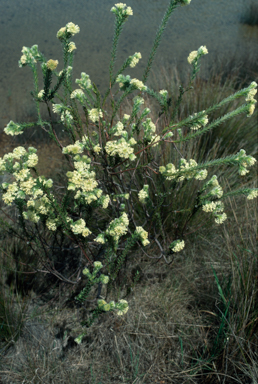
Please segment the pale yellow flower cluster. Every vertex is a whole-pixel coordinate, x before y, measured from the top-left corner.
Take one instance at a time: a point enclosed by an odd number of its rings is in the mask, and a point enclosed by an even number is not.
[[[149,197],[148,190],[149,186],[148,185],[144,185],[144,188],[143,189],[139,191],[138,196],[140,202],[144,204],[145,203],[147,198]]]
[[[72,144],[62,148],[62,153],[67,154],[72,154],[74,155],[82,153],[84,149],[84,144],[77,140],[75,143],[76,144]]]
[[[71,99],[77,99],[81,102],[85,101],[84,100],[85,95],[83,91],[81,90],[83,89],[77,89],[73,91],[70,96]]]
[[[222,214],[216,216],[215,221],[217,224],[222,224],[227,218],[227,217],[226,213],[222,213]]]
[[[68,190],[72,190],[76,192],[74,199],[82,199],[88,204],[94,201],[99,201],[99,202],[105,210],[110,202],[110,198],[108,195],[102,196],[102,190],[97,188],[98,184],[95,178],[96,174],[90,170],[90,165],[91,159],[86,156],[80,156],[79,153],[82,153],[84,148],[85,144],[78,141],[73,145],[70,145],[64,148],[63,149],[63,153],[67,153],[75,155],[74,160],[75,160],[74,165],[75,170],[67,172],[68,182]],[[96,145],[97,149],[99,149]]]
[[[66,110],[64,105],[60,104],[53,104],[52,107],[54,113],[56,113],[60,114],[64,111]]]
[[[12,173],[16,180],[13,184],[3,183],[2,186],[5,191],[6,190],[2,197],[4,202],[8,205],[11,205],[16,198],[20,198],[25,199],[27,195],[34,195],[37,191],[38,188],[34,188],[36,185],[36,180],[31,177],[30,171],[29,167],[33,167],[38,163],[38,158],[35,153],[36,149],[32,147],[28,148],[28,153],[23,147],[19,146],[13,150],[13,153],[5,154],[2,160],[0,157],[0,171],[5,171],[8,169],[9,172]],[[20,160],[18,161],[13,164],[13,160]]]
[[[57,33],[57,38],[62,39],[65,37],[66,31],[66,27],[63,27],[59,29]]]
[[[202,169],[204,170],[201,170],[194,176],[196,180],[202,180],[206,179],[207,175],[208,175],[208,171],[206,169]]]
[[[153,136],[156,131],[156,127],[155,125],[150,118],[147,118],[143,123],[142,121],[142,125],[144,129],[144,139],[148,141],[148,142],[152,142],[154,141],[156,136]]]
[[[100,243],[101,244],[105,244],[106,240],[105,239],[105,235],[104,234],[100,234],[97,236],[98,237],[94,239],[94,241]]]
[[[19,192],[18,184],[16,182],[12,182],[14,183],[8,185],[6,193],[3,194],[2,199],[6,205],[11,205],[13,201],[14,201],[17,196],[18,190]],[[3,187],[5,187],[4,185]]]
[[[165,168],[164,166],[159,167],[159,170],[162,175],[163,173],[166,178],[166,180],[171,180],[176,179],[176,181],[183,181],[185,178],[188,179],[194,178],[198,180],[203,180],[207,177],[208,173],[206,169],[202,170],[200,170],[192,169],[198,166],[197,162],[191,158],[188,163],[185,159],[181,159],[180,161],[180,165],[178,169],[177,170],[173,163],[168,163]],[[179,174],[183,172],[183,174]]]
[[[166,90],[160,90],[159,92],[162,96],[167,97],[168,91]]]
[[[151,145],[152,143],[152,147],[154,147],[158,145],[160,141],[161,137],[159,135],[155,135],[155,137],[154,135],[150,143]]]
[[[102,282],[103,284],[107,284],[109,280],[109,277],[103,274],[101,274],[98,278],[97,275],[98,273],[103,267],[102,263],[99,261],[95,261],[93,264],[94,268],[92,273],[91,274],[88,268],[85,268],[82,273],[87,276],[89,280],[93,283],[97,283]]]
[[[118,3],[116,4],[115,5],[115,6],[111,8],[111,12],[115,13],[116,14],[120,12],[121,12],[122,15],[125,16],[133,15],[133,11],[131,7],[126,7],[128,6],[124,3]]]
[[[126,121],[128,121],[130,119],[130,115],[126,114],[124,114],[123,120]]]
[[[41,99],[43,98],[44,94],[44,90],[42,89],[38,94],[38,98]]]
[[[79,26],[71,22],[68,22],[65,27],[60,28],[57,33],[57,38],[61,40],[62,41],[70,38],[76,34],[80,32],[80,30]],[[71,43],[68,43],[68,52],[72,52],[76,47],[74,43],[73,42],[69,42]]]
[[[256,95],[257,91],[256,86],[257,88],[257,84],[256,82],[252,82],[250,86],[250,89],[247,95],[245,100],[248,102],[248,113],[247,117],[249,117],[254,113],[255,107],[255,103],[258,101],[253,97]]]
[[[51,59],[47,61],[46,65],[49,70],[53,71],[55,68],[56,70],[56,68],[58,64],[58,60],[55,60]]]
[[[0,158],[0,172],[2,172],[6,170],[6,168],[4,159]]]
[[[123,213],[120,218],[117,218],[111,221],[105,233],[106,233],[106,235],[112,236],[115,242],[117,243],[120,237],[126,234],[128,230],[129,221],[126,213]]]
[[[148,232],[144,230],[141,226],[137,227],[136,228],[135,233],[139,236],[143,246],[147,246],[150,243],[148,239]]]
[[[248,101],[253,100],[255,95],[256,95],[257,91],[257,89],[253,88],[248,92],[248,93],[245,100]]]
[[[43,196],[36,200],[34,197],[27,201],[27,207],[29,208],[33,208],[34,211],[38,213],[46,215],[50,212],[52,212],[52,207],[51,202],[46,194],[43,195]],[[53,197],[52,193],[51,196],[52,197]]]
[[[77,191],[74,198],[76,199],[83,198],[86,203],[89,204],[93,201],[97,201],[101,196],[102,194],[102,190],[98,189],[94,189],[94,190],[95,191],[91,192],[84,193],[79,190],[77,190]]]
[[[193,130],[197,130],[203,126],[203,127],[207,125],[208,121],[208,115],[205,115],[201,117],[197,118],[198,114],[199,113],[195,113],[193,115],[189,116],[191,118],[195,121],[191,122],[190,123],[190,128]],[[201,112],[204,113],[205,111],[205,110]]]
[[[119,74],[116,79],[116,83],[117,82],[119,83],[119,87],[123,90],[124,90],[130,85],[131,79],[129,75],[123,76],[125,75]]]
[[[219,184],[218,180],[216,175],[215,175],[207,182],[206,182],[202,188],[201,192],[203,192],[207,189],[210,189],[209,192],[204,195],[201,196],[201,200],[204,201],[204,205],[205,204],[207,203],[205,202],[211,198],[221,198],[223,195],[223,190]]]
[[[141,91],[145,91],[147,88],[148,87],[144,85],[143,82],[135,78],[131,80],[130,83],[132,85],[137,89]]]
[[[189,64],[191,64],[199,57],[203,55],[204,55],[208,54],[208,50],[207,50],[206,46],[202,46],[196,51],[192,51],[189,55],[187,61],[188,59]]]
[[[62,112],[61,115],[61,120],[64,124],[68,124],[69,125],[73,122],[73,118],[71,114],[68,110],[66,110]]]
[[[42,189],[38,189],[37,192],[39,193],[34,193],[32,197],[27,202],[27,206],[28,210],[23,212],[23,217],[27,220],[37,223],[40,219],[39,213],[41,215],[49,216],[49,215],[53,216],[54,214],[53,206],[52,202],[48,198],[47,194],[42,194],[44,193]],[[56,229],[56,225],[58,221],[57,219],[52,219],[48,218],[46,222],[47,227],[51,230],[55,230]],[[55,223],[55,227],[54,229],[50,226],[53,221]],[[54,198],[52,194],[50,194],[51,198]],[[52,180],[48,180],[51,181],[50,185],[52,186]]]
[[[74,35],[80,32],[80,30],[79,26],[74,24],[75,23],[69,22],[70,23],[66,24],[66,31],[71,34]]]
[[[22,55],[20,59],[19,66],[20,67],[27,64],[33,64],[37,63],[36,57],[38,56],[34,54],[37,53],[38,53],[38,47],[39,46],[35,45],[30,48],[23,46],[22,51],[23,54]]]
[[[136,144],[136,141],[131,139],[130,139],[128,143],[124,138],[120,138],[122,139],[107,142],[105,148],[106,152],[111,156],[115,156],[117,155],[123,158],[127,159],[134,160],[136,156],[133,153],[134,149],[130,146]]]
[[[98,307],[103,310],[107,312],[111,310],[118,309],[117,315],[120,316],[126,314],[129,308],[128,303],[127,301],[122,299],[121,299],[116,305],[114,301],[110,301],[108,304],[105,300],[101,299],[99,300],[98,301]]]
[[[52,231],[56,231],[57,227],[58,220],[56,219],[47,219],[46,224],[47,228]]]
[[[94,108],[89,111],[89,118],[94,122],[95,122],[99,121],[100,120],[98,119],[103,117],[103,113],[100,109]]]
[[[9,135],[13,136],[18,135],[23,133],[22,128],[19,124],[15,123],[11,120],[4,129],[4,132],[8,135]]]
[[[204,204],[202,207],[203,211],[207,212],[211,212],[215,211],[218,202],[211,202]]]
[[[22,181],[26,179],[30,176],[30,170],[28,169],[22,169],[17,172],[14,172],[13,174],[15,177],[17,181]]]
[[[93,151],[98,154],[101,152],[101,148],[99,144],[98,144],[93,147]]]
[[[81,189],[83,193],[84,192],[90,192],[94,190],[97,186],[98,184],[96,180],[95,179],[95,172],[91,171],[90,170],[90,165],[85,162],[81,161],[79,161],[74,163],[76,170],[71,172],[67,172],[68,182],[69,180],[68,186],[68,190],[74,190]]]
[[[205,195],[201,195],[201,201],[203,201],[202,206],[203,211],[206,212],[211,212],[212,214],[215,218],[215,223],[219,224],[223,223],[227,218],[227,214],[223,212],[224,208],[224,204],[220,201],[209,201],[210,198],[221,198],[223,195],[223,191],[221,187],[218,182],[217,177],[215,174],[203,187],[202,192],[207,188],[211,188],[209,192]]]
[[[185,247],[185,243],[184,240],[180,241],[181,240],[177,240],[173,242],[170,247],[171,247],[172,251],[175,252],[179,252]]]
[[[70,53],[77,49],[75,43],[74,42],[70,42],[68,45],[69,48],[68,51]]]
[[[120,300],[119,301],[119,302],[116,307],[117,308],[119,309],[117,313],[118,316],[122,316],[122,315],[126,314],[129,308],[128,303],[126,300],[122,299]]]
[[[21,199],[26,200],[27,196],[29,198],[26,205],[27,207],[27,211],[24,210],[22,214],[25,219],[37,223],[40,219],[40,215],[45,215],[53,214],[53,207],[46,193],[45,189],[48,189],[52,187],[53,183],[51,179],[47,180],[39,176],[35,179],[31,176],[29,167],[33,167],[38,163],[38,158],[35,153],[36,149],[32,147],[28,148],[28,152],[22,147],[16,147],[13,152],[4,156],[4,162],[8,161],[8,169],[13,175],[16,181],[11,184],[3,182],[2,187],[5,192],[2,197],[3,201],[8,205],[10,205],[17,199]],[[11,166],[13,160],[19,160],[19,162],[15,162],[12,169]],[[53,198],[52,194],[49,195]],[[1,160],[0,164],[2,164]]]
[[[203,211],[208,212],[218,213],[219,212],[223,212],[224,208],[224,204],[220,201],[215,201],[217,202],[212,201],[212,202],[205,203],[202,207]]]
[[[102,205],[105,210],[108,206],[110,201],[110,198],[107,194],[104,198],[103,196]]]
[[[198,52],[199,51],[192,51],[189,55],[187,61],[188,59],[189,64],[193,64],[191,63],[197,58]]]
[[[247,170],[247,167],[252,166],[256,163],[256,159],[255,158],[251,156],[247,156],[245,150],[241,149],[237,155],[238,155],[235,160],[237,160],[239,165],[239,174],[242,176],[246,175],[248,172],[249,174],[249,170]]]
[[[77,235],[80,234],[84,237],[90,236],[91,232],[86,226],[85,220],[81,219],[77,221],[76,222],[71,224],[70,226],[73,233]]]
[[[219,185],[215,187],[210,191],[210,195],[214,196],[218,198],[221,198],[223,194],[223,190],[221,186]]]
[[[76,81],[75,81],[82,89],[87,90],[92,89],[92,86],[91,81],[89,77],[90,76],[83,72],[81,73],[81,77],[80,79],[76,79]]]
[[[124,129],[124,126],[122,122],[118,122],[114,127],[115,132],[114,135],[116,136],[127,135],[127,133]]]
[[[11,156],[15,159],[16,159],[20,160],[22,156],[24,156],[27,152],[25,148],[20,146],[18,147],[16,147],[13,151],[13,156]]]
[[[200,46],[198,50],[198,54],[200,55],[204,55],[208,54],[208,50],[207,50],[206,46]]]
[[[130,66],[131,68],[135,67],[138,63],[139,61],[142,57],[140,52],[136,53],[132,56],[130,56],[131,61]]]
[[[252,190],[247,196],[247,199],[250,200],[254,199],[254,198],[258,197],[258,189],[256,189]]]

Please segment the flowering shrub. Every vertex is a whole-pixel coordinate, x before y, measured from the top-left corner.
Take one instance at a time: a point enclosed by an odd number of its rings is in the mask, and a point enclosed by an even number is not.
[[[115,29],[109,70],[110,85],[103,98],[88,74],[84,73],[75,82],[80,88],[72,89],[72,74],[75,43],[69,40],[80,31],[79,27],[71,22],[57,32],[57,37],[63,45],[64,67],[60,72],[55,71],[59,64],[58,60],[47,60],[39,51],[37,46],[23,47],[19,67],[29,66],[32,70],[34,81],[33,95],[38,114],[37,126],[47,131],[62,152],[70,168],[66,174],[65,191],[56,193],[52,180],[37,174],[38,157],[35,148],[18,147],[0,159],[0,171],[11,174],[14,181],[2,183],[1,187],[3,203],[17,207],[19,215],[19,224],[24,232],[24,239],[37,247],[45,247],[51,235],[66,236],[70,242],[80,249],[87,267],[82,270],[87,279],[86,286],[77,297],[77,301],[84,302],[94,284],[100,287],[115,279],[131,249],[135,246],[147,247],[145,251],[148,256],[148,248],[155,244],[160,248],[161,256],[168,263],[169,256],[184,249],[183,230],[180,238],[169,239],[164,234],[163,220],[166,199],[171,190],[176,190],[177,186],[191,179],[197,180],[199,186],[191,216],[198,211],[214,216],[214,222],[221,225],[227,218],[222,200],[231,195],[245,195],[248,200],[258,196],[257,189],[246,188],[224,193],[216,175],[209,175],[209,169],[226,165],[238,168],[240,177],[249,172],[248,168],[254,165],[256,160],[242,151],[227,157],[198,164],[194,159],[181,158],[178,164],[157,162],[154,153],[165,142],[175,146],[198,138],[223,122],[241,113],[249,117],[254,113],[257,83],[253,82],[246,88],[239,91],[204,111],[197,112],[180,122],[176,122],[175,115],[184,93],[190,90],[200,67],[201,57],[209,53],[205,45],[189,54],[188,62],[193,67],[188,89],[181,88],[177,104],[167,127],[161,131],[156,123],[149,117],[150,109],[144,107],[146,94],[154,98],[160,106],[163,115],[168,115],[168,91],[162,90],[158,93],[148,87],[146,83],[162,34],[172,13],[177,6],[190,4],[190,0],[171,0],[156,36],[142,80],[122,74],[129,67],[134,68],[142,57],[139,52],[127,58],[120,69],[114,74],[114,66],[119,38],[124,24],[133,13],[132,8],[121,2],[110,8],[115,17]],[[99,297],[98,305],[88,326],[103,312],[118,310],[117,315],[127,313],[128,305],[124,299],[116,304],[113,300],[109,303]],[[243,105],[214,121],[209,121],[209,113],[238,98],[243,98]],[[10,121],[4,130],[7,135],[20,135],[33,124],[20,124]],[[52,113],[62,125],[71,143],[63,147],[56,132]],[[131,93],[135,93],[131,114],[117,115],[124,100]],[[44,267],[64,282],[76,284],[79,280],[72,281],[55,270],[48,261],[44,261]],[[49,121],[42,121],[39,104],[44,103],[48,109]],[[38,89],[38,62],[43,75],[44,89]],[[111,97],[112,116],[107,115],[104,106]],[[42,235],[36,235],[41,227],[48,234],[43,244]],[[119,98],[112,94],[117,85]],[[157,187],[158,183],[166,187],[162,191]],[[100,268],[105,268],[106,275],[100,274]],[[80,343],[85,332],[75,340]]]

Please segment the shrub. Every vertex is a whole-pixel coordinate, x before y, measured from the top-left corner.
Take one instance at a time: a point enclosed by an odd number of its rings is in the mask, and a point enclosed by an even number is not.
[[[182,156],[184,146],[197,140],[221,124],[241,114],[251,117],[255,107],[256,82],[238,91],[203,111],[197,111],[185,118],[178,120],[178,111],[185,94],[193,89],[195,79],[199,70],[202,57],[209,53],[205,45],[189,54],[188,61],[192,69],[188,87],[179,86],[179,96],[173,106],[167,90],[155,91],[146,85],[150,70],[164,31],[171,15],[178,6],[189,4],[191,0],[171,0],[156,35],[143,76],[141,80],[123,74],[127,67],[135,67],[141,58],[139,51],[126,59],[120,69],[114,74],[114,68],[119,38],[124,24],[133,13],[131,8],[120,2],[110,9],[115,15],[115,26],[109,70],[109,87],[103,97],[84,71],[76,82],[80,88],[72,89],[72,75],[75,43],[70,40],[81,29],[71,22],[56,33],[63,47],[64,69],[57,73],[58,60],[47,60],[34,44],[31,48],[23,47],[19,67],[29,66],[33,71],[34,87],[32,94],[38,113],[38,122],[20,124],[10,121],[4,133],[14,136],[35,125],[47,132],[62,152],[69,168],[63,190],[55,188],[52,180],[38,174],[37,170],[38,156],[34,147],[18,147],[0,159],[0,171],[9,173],[13,178],[13,182],[4,182],[1,186],[3,202],[8,206],[14,206],[18,214],[18,225],[23,231],[22,238],[39,257],[45,269],[63,282],[76,285],[81,278],[78,269],[88,278],[85,287],[75,298],[83,303],[94,285],[98,285],[98,305],[84,325],[90,326],[100,314],[114,309],[121,316],[128,311],[128,304],[125,300],[106,302],[100,297],[102,285],[114,282],[134,247],[140,247],[148,256],[148,250],[155,245],[161,250],[157,258],[169,263],[174,254],[185,247],[185,234],[187,226],[199,215],[210,215],[218,226],[227,219],[223,201],[229,196],[244,196],[248,199],[254,199],[258,194],[257,189],[236,187],[225,194],[217,177],[213,172],[216,168],[237,167],[240,177],[245,176],[257,160],[241,149],[238,153],[198,163],[195,159]],[[56,268],[54,261],[51,257],[57,245],[62,253],[63,243],[69,239],[69,248],[77,259],[74,265],[64,273]],[[242,104],[211,122],[211,114],[238,99],[243,100]],[[144,108],[145,96],[153,98],[159,109],[157,123],[152,122],[149,108]],[[192,197],[187,200],[188,206],[175,206],[167,201],[171,195],[175,199],[182,194]],[[167,234],[165,222],[175,210],[179,218],[174,224],[175,231]],[[135,94],[130,115],[123,113],[123,103],[130,94]],[[69,145],[63,145],[55,129],[61,123],[69,141]],[[165,155],[169,145],[171,153],[180,153],[178,163],[168,162]],[[40,103],[45,104],[49,115],[49,121],[43,121],[40,110]],[[38,89],[38,62],[44,79],[44,89]],[[162,130],[159,121],[163,117],[167,124]],[[80,344],[85,331],[75,340]],[[2,221],[3,226],[11,227],[9,221]],[[105,111],[110,102],[111,114]],[[77,279],[72,278],[77,268]],[[184,215],[184,220],[180,220],[180,215]],[[59,117],[55,120],[53,113]],[[100,273],[102,267],[105,274]]]

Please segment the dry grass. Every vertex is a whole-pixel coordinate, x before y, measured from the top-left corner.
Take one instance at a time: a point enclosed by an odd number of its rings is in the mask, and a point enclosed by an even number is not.
[[[256,231],[257,217],[254,203],[240,207],[231,201],[234,210],[226,225],[219,227],[213,233],[202,231],[191,248],[179,255],[169,267],[163,263],[153,264],[145,257],[138,253],[131,261],[127,273],[127,284],[136,268],[140,271],[140,280],[126,298],[130,306],[130,310],[124,318],[120,318],[111,313],[102,316],[89,330],[81,345],[77,346],[73,341],[80,331],[80,323],[84,318],[86,309],[73,307],[64,294],[67,287],[60,287],[56,297],[50,303],[37,297],[28,300],[29,305],[24,313],[23,330],[19,339],[14,344],[11,339],[2,356],[1,375],[3,383],[78,383],[82,380],[86,383],[215,383],[219,382],[232,383],[254,383],[257,370],[255,359],[258,346],[257,334],[258,298],[256,246]],[[125,286],[113,287],[107,295],[107,300],[125,297],[127,291]],[[220,292],[214,276],[215,271],[221,290]],[[94,304],[85,302],[88,309]]]

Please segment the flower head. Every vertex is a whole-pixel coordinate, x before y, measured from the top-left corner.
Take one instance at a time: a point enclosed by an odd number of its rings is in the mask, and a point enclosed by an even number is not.
[[[8,135],[15,136],[13,135],[18,135],[23,133],[22,128],[19,124],[15,123],[11,120],[4,129],[4,132]]]
[[[119,309],[117,313],[118,316],[122,316],[122,315],[126,314],[129,308],[128,303],[126,300],[121,299],[120,301],[119,299],[119,303],[116,306],[117,309]]]
[[[62,29],[61,27],[57,33],[57,38],[62,39],[65,37],[66,29],[66,27],[62,27]]]
[[[250,200],[254,199],[254,198],[258,197],[258,189],[254,189],[250,192],[249,193],[247,196],[247,199]]]
[[[55,69],[56,69],[56,68],[58,64],[58,60],[54,60],[50,59],[51,60],[48,60],[46,64],[48,69],[52,71]]]
[[[68,52],[70,52],[70,53],[76,49],[77,49],[75,43],[74,42],[70,42],[68,45],[69,49],[68,48]]]
[[[41,99],[43,98],[44,94],[44,90],[42,89],[38,94],[38,98]]]
[[[208,50],[207,50],[206,46],[200,46],[198,50],[198,54],[200,55],[204,55],[208,54]]]
[[[159,92],[162,96],[167,97],[168,91],[166,90],[160,90]]]
[[[222,224],[227,218],[227,217],[226,213],[224,213],[216,215],[215,222],[218,224]]]
[[[136,227],[135,235],[136,233],[140,238],[141,241],[143,245],[144,246],[148,245],[150,243],[148,239],[148,232],[143,229],[143,228],[139,226],[140,227]]]
[[[28,167],[35,167],[37,165],[38,161],[38,157],[34,152],[32,155],[31,153],[28,157],[27,163]]]
[[[191,64],[195,62],[195,60],[204,55],[208,54],[208,50],[207,50],[206,46],[202,46],[196,51],[192,51],[189,55],[187,61],[188,59],[189,64]]]
[[[92,89],[92,86],[91,81],[89,77],[90,76],[83,72],[81,74],[81,79],[76,79],[75,83],[79,84],[80,87],[85,90],[88,89]]]
[[[89,117],[93,122],[97,122],[99,119],[99,118],[103,117],[103,113],[100,109],[94,108],[92,109],[91,109],[89,113]]]
[[[72,36],[80,32],[80,30],[79,26],[74,24],[75,23],[69,22],[70,23],[66,24],[66,31],[72,35]]]
[[[192,51],[189,55],[187,61],[188,59],[189,64],[193,64],[191,63],[197,58],[198,52],[196,51]]]
[[[249,117],[254,113],[256,100],[254,99],[250,100],[250,101],[248,105],[248,112],[247,117]]]
[[[171,243],[173,244],[170,245],[170,249],[171,248],[173,252],[179,252],[185,247],[185,243],[184,240],[180,241],[182,240],[177,240]]]
[[[142,90],[140,91],[145,91],[147,88],[148,87],[144,85],[143,82],[135,78],[131,80],[130,83],[132,85],[137,89]]]
[[[130,56],[131,61],[130,63],[130,67],[132,68],[136,66],[139,61],[142,57],[140,52],[136,53],[132,56]]]
[[[133,15],[133,11],[131,7],[126,7],[128,6],[124,3],[117,3],[116,5],[111,8],[111,12],[112,12],[117,15],[127,16],[132,15]]]

